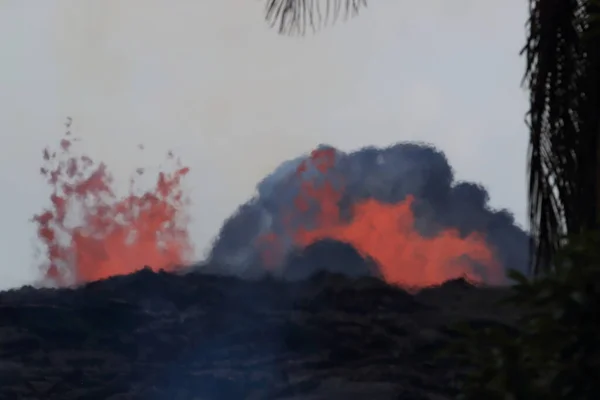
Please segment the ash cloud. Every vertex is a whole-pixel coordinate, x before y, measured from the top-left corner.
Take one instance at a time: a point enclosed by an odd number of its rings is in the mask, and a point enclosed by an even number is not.
[[[430,237],[447,228],[456,229],[462,237],[478,232],[484,234],[499,263],[506,269],[511,268],[525,272],[527,268],[529,238],[527,233],[515,223],[513,215],[506,209],[496,210],[489,207],[489,196],[485,188],[479,183],[455,181],[453,170],[443,152],[430,145],[418,143],[400,143],[386,148],[367,147],[353,152],[346,153],[329,146],[319,146],[335,153],[334,166],[323,175],[313,164],[301,176],[296,173],[297,168],[311,156],[307,154],[283,163],[257,185],[256,195],[240,207],[223,225],[209,255],[208,265],[218,266],[219,271],[242,276],[255,276],[265,272],[261,259],[260,237],[270,231],[277,236],[281,250],[279,272],[285,278],[299,277],[294,266],[307,264],[316,253],[317,264],[324,269],[335,263],[325,262],[337,256],[352,261],[352,274],[374,274],[372,259],[365,258],[362,266],[352,251],[342,244],[327,241],[309,249],[297,249],[285,228],[290,222],[291,205],[300,192],[303,182],[327,180],[335,185],[343,186],[343,195],[339,205],[343,216],[350,218],[351,205],[370,198],[389,204],[401,202],[410,195],[414,197],[412,208],[415,218],[415,229],[423,236]],[[315,223],[309,212],[302,213],[295,211],[291,217],[291,224],[308,228]]]

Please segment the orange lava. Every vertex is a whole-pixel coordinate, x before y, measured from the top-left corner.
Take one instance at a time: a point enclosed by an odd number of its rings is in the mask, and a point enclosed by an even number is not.
[[[343,190],[336,190],[330,182],[326,181],[319,185],[311,181],[305,181],[293,207],[301,213],[307,211],[310,205],[317,205],[317,227],[311,230],[297,229],[291,233],[297,245],[306,246],[318,240],[328,238],[345,242],[354,246],[358,252],[375,260],[378,264],[385,280],[390,283],[410,287],[423,287],[440,284],[452,278],[464,277],[474,282],[483,282],[493,284],[503,282],[504,273],[482,235],[474,233],[462,239],[456,230],[446,230],[433,237],[423,237],[414,228],[415,219],[411,207],[414,200],[410,195],[405,201],[395,204],[386,204],[370,199],[354,205],[350,219],[342,219],[338,204],[343,194]],[[332,167],[335,161],[335,153],[328,150],[315,150],[305,163],[313,163],[322,173]],[[307,166],[304,162],[296,172],[300,175],[306,171]],[[478,268],[474,267],[473,261],[478,264]]]
[[[73,155],[71,151],[74,140],[68,132],[57,151],[44,150],[44,165],[40,171],[52,188],[51,207],[34,217],[39,238],[46,248],[43,272],[46,278],[60,285],[85,282],[133,272],[147,265],[155,269],[171,270],[189,262],[193,251],[187,229],[187,211],[188,199],[182,195],[181,180],[190,170],[184,167],[169,153],[167,157],[175,163],[175,170],[169,173],[159,172],[154,189],[145,193],[135,194],[136,177],[131,179],[129,194],[122,199],[117,196],[112,186],[113,180],[105,165],[94,163],[89,157]],[[136,178],[145,173],[142,169],[137,169]]]

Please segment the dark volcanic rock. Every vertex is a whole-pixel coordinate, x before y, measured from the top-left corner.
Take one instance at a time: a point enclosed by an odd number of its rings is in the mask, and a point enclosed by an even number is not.
[[[319,271],[325,271],[344,274],[352,277],[371,276],[382,277],[374,260],[363,257],[351,244],[331,239],[322,239],[304,248],[299,249],[290,253],[284,265],[283,277],[287,279],[305,279],[313,275]]]
[[[494,303],[504,294],[504,289],[472,287],[464,282],[454,282],[414,294],[387,285],[377,278],[357,278],[321,272],[306,280],[286,282],[269,278],[251,281],[196,273],[177,275],[143,270],[135,274],[92,283],[77,289],[34,289],[29,287],[0,293],[0,399],[96,399],[101,400],[156,399],[449,399],[456,393],[452,385],[460,370],[450,362],[440,360],[434,355],[453,334],[449,327],[458,320],[468,320],[479,326],[511,323],[513,311],[501,308]]]

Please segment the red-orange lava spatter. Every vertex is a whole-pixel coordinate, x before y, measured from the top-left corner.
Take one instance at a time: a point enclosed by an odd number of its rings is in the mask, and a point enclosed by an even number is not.
[[[188,200],[182,193],[181,180],[188,172],[170,152],[167,158],[175,163],[175,170],[169,173],[159,172],[154,189],[141,194],[135,194],[136,178],[131,178],[129,194],[123,198],[118,197],[113,186],[113,179],[103,163],[97,164],[88,157],[74,155],[71,148],[75,141],[68,132],[57,151],[44,150],[44,165],[40,171],[52,188],[51,207],[34,217],[39,238],[46,247],[45,258],[42,267],[45,278],[59,285],[85,282],[133,272],[147,265],[155,269],[171,270],[190,262],[193,250],[187,230],[187,210]],[[140,176],[144,173],[143,169],[138,169],[135,176]]]
[[[342,219],[338,205],[344,190],[336,189],[331,182],[326,181],[318,185],[311,180],[303,182],[293,208],[300,213],[307,211],[310,204],[317,204],[317,228],[309,230],[300,228],[290,233],[297,245],[303,247],[322,239],[329,238],[345,242],[354,246],[358,252],[375,260],[378,264],[384,278],[387,282],[408,287],[424,287],[439,284],[450,279],[464,277],[474,282],[494,284],[502,283],[504,277],[502,268],[496,260],[484,237],[475,233],[462,238],[456,230],[445,230],[433,237],[424,237],[418,233],[414,227],[415,220],[411,207],[414,200],[413,196],[408,196],[405,201],[395,204],[384,204],[372,198],[354,205],[349,221]],[[325,173],[335,165],[336,150],[330,149],[314,150],[308,159],[300,165],[296,172],[300,177],[307,169],[309,164],[313,164],[320,172]],[[277,241],[272,234],[266,234],[264,241],[276,246]],[[272,260],[276,250],[271,248],[265,255],[265,260]]]
[[[52,188],[51,207],[34,217],[39,238],[46,247],[43,269],[44,277],[59,285],[85,282],[133,272],[147,265],[155,269],[172,270],[192,262],[193,249],[188,232],[188,199],[184,196],[181,185],[182,178],[190,171],[169,153],[169,159],[176,163],[171,173],[160,172],[153,189],[139,195],[134,192],[136,181],[132,178],[129,194],[121,199],[115,192],[112,177],[103,163],[97,164],[88,157],[74,155],[72,151],[73,140],[68,133],[57,151],[45,150],[41,172]],[[349,243],[365,256],[369,256],[377,262],[386,281],[405,286],[420,287],[438,284],[450,279],[463,276],[475,282],[500,283],[503,279],[502,269],[495,259],[483,236],[477,234],[461,237],[455,230],[446,230],[433,237],[423,237],[414,229],[414,216],[411,209],[412,196],[397,204],[386,204],[370,199],[354,205],[351,218],[342,219],[338,204],[343,194],[343,188],[337,188],[327,180],[318,184],[311,180],[305,180],[286,220],[291,220],[292,214],[301,215],[317,204],[316,229],[296,229],[288,232],[297,246],[306,246],[320,239],[331,238]],[[334,149],[315,150],[296,172],[300,179],[310,166],[326,175],[334,167],[336,154]],[[273,232],[261,237],[266,264],[274,265],[285,256],[279,239]],[[474,261],[485,270],[475,269],[469,259]],[[136,176],[142,175],[144,171],[139,169]]]

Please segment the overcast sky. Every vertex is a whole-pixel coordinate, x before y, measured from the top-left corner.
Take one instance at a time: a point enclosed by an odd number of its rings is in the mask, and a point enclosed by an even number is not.
[[[251,196],[257,182],[280,163],[325,142],[347,151],[367,145],[386,146],[398,141],[427,141],[445,151],[459,179],[479,181],[489,189],[492,206],[511,209],[520,223],[525,224],[525,156],[528,136],[523,122],[527,95],[520,86],[524,62],[518,54],[524,42],[526,0],[483,1],[479,0],[373,0],[358,18],[303,38],[279,37],[264,21],[262,0],[52,0],[3,0],[0,4],[0,48],[3,54],[0,81],[0,255],[0,289],[29,283],[35,276],[33,215],[48,205],[49,189],[38,174],[43,146],[54,145],[62,137],[66,116],[74,117],[73,132],[83,138],[82,149],[96,160],[106,162],[115,175],[126,179],[137,166],[158,166],[170,148],[192,169],[187,182],[193,201],[191,232],[200,258],[223,221],[242,202]],[[145,152],[135,152],[138,143],[146,144]]]

